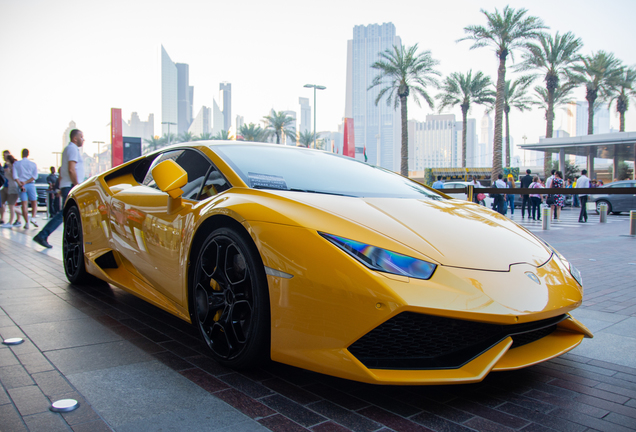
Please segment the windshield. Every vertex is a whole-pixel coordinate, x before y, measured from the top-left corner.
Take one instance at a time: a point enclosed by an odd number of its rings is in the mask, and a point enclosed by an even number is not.
[[[263,189],[287,190],[361,197],[433,198],[441,199],[440,195],[428,190],[424,186],[389,171],[363,163],[352,158],[304,148],[283,146],[250,144],[214,145],[210,147],[227,162],[249,187]]]

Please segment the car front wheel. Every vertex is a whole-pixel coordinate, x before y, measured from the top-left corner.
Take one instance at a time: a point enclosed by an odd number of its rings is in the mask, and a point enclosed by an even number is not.
[[[607,205],[607,212],[608,214],[612,213],[612,208],[611,204],[607,201],[603,200],[600,200],[596,202],[596,210],[597,214],[600,214],[600,207],[603,203]]]
[[[63,248],[63,253],[64,267],[67,278],[72,284],[84,284],[90,282],[95,279],[91,275],[87,273],[85,266],[84,257],[83,237],[81,219],[79,210],[75,205],[69,208],[64,217]]]
[[[220,363],[226,366],[238,369],[254,366],[258,360],[267,358],[269,346],[269,328],[270,322],[268,289],[264,269],[256,248],[247,235],[230,228],[219,228],[208,235],[198,254],[192,287],[193,323],[197,326],[213,357]]]

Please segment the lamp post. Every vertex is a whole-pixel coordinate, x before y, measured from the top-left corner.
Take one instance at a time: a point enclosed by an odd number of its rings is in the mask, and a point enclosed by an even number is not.
[[[168,126],[168,145],[172,144],[171,143],[170,126],[171,125],[177,125],[177,123],[171,122],[161,122],[162,126],[163,124],[167,124]]]
[[[304,87],[307,88],[313,88],[314,90],[314,149],[316,149],[316,90],[323,90],[327,88],[324,86],[313,84],[305,84]]]

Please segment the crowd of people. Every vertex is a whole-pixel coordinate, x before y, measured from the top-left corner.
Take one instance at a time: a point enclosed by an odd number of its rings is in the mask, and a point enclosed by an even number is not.
[[[580,176],[564,179],[563,172],[554,169],[544,183],[539,176],[533,176],[530,169],[526,169],[526,175],[519,179],[519,188],[526,189],[593,188],[604,186],[602,180],[590,180],[587,176],[587,170],[583,169]],[[529,219],[540,221],[542,204],[550,208],[550,213],[552,220],[560,221],[561,217],[561,210],[566,204],[566,194],[545,194],[537,190],[535,194],[521,195],[522,202],[521,209],[522,218],[526,218],[526,211]],[[515,194],[502,192],[489,195],[493,198],[493,209],[503,215],[507,215],[508,209],[514,216],[515,206]],[[587,222],[587,194],[574,194],[571,206],[580,208],[579,223]],[[499,174],[497,179],[491,186],[498,189],[509,189],[517,187],[513,175],[509,174],[504,180],[503,174]],[[485,205],[485,194],[475,191],[473,201]],[[476,188],[482,188],[481,184],[477,179],[470,177],[469,181]]]
[[[35,184],[38,177],[38,171],[36,163],[29,159],[29,150],[25,148],[21,152],[21,159],[17,160],[8,149],[3,151],[3,158],[4,162],[0,168],[1,183],[0,196],[0,227],[5,228],[22,227],[27,230],[31,225],[38,228],[38,196]],[[54,192],[57,176],[49,177],[49,189]],[[56,208],[59,212],[59,205],[55,208],[55,198],[50,199],[51,209]],[[5,222],[5,213],[8,208],[8,218]],[[51,167],[51,173],[55,171],[55,167]],[[22,217],[24,225],[19,221]]]
[[[35,184],[38,178],[38,171],[36,163],[29,159],[29,150],[25,148],[21,153],[22,159],[17,161],[8,149],[3,151],[4,164],[0,166],[0,227],[5,228],[19,228],[28,229],[32,226],[39,228],[38,219],[38,197]],[[62,222],[62,212],[63,202],[73,186],[79,184],[84,178],[83,162],[79,149],[84,143],[83,133],[75,128],[70,133],[70,141],[62,155],[62,165],[56,173],[55,167],[50,167],[50,173],[46,180],[48,184],[48,220],[44,227],[32,238],[35,242],[47,248],[53,247],[47,241],[48,237]],[[5,223],[5,211],[8,207],[8,219]],[[32,210],[29,213],[29,204]],[[23,219],[24,225],[19,221]]]

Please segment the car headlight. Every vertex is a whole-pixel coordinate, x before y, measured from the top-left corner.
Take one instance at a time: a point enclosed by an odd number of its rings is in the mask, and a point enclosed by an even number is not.
[[[575,266],[570,263],[568,263],[569,265],[569,270],[574,279],[578,282],[581,287],[583,286],[581,273],[580,272]]]
[[[579,270],[574,266],[562,255],[548,243],[542,240],[542,241],[554,255],[556,255],[563,263],[567,264],[569,269],[570,273],[577,282],[581,287],[583,286],[582,277]]]
[[[363,243],[330,234],[322,233],[318,233],[323,237],[350,255],[369,268],[374,270],[408,277],[427,280],[432,276],[437,266],[436,264],[431,263],[384,249]]]

